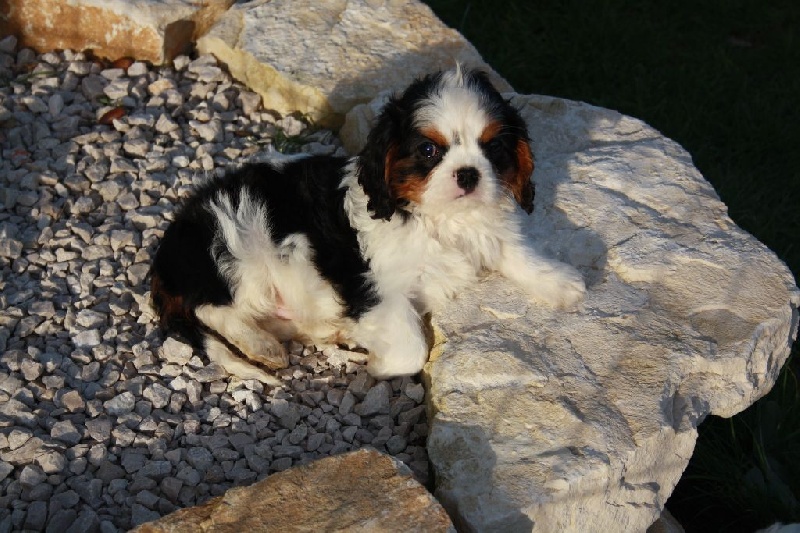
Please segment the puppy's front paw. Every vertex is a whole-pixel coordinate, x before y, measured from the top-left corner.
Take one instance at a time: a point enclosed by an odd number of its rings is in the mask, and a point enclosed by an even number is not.
[[[428,358],[428,347],[421,330],[402,339],[393,335],[388,335],[393,341],[376,343],[375,348],[370,348],[370,352],[367,365],[367,371],[377,379],[388,379],[396,377],[415,375],[421,371]]]
[[[535,302],[544,304],[557,309],[568,310],[578,309],[583,300],[586,290],[584,281],[580,273],[571,266],[564,264],[554,264],[551,268],[533,273],[528,279],[526,285],[527,293]]]
[[[283,384],[278,378],[262,369],[252,364],[231,352],[227,346],[214,337],[206,335],[204,340],[206,354],[211,361],[223,367],[228,373],[236,376],[241,379],[254,379],[272,387],[277,387]]]
[[[410,301],[404,297],[385,300],[362,317],[354,329],[355,340],[369,351],[367,370],[374,377],[381,379],[413,375],[419,372],[427,361],[429,349],[420,318]]]

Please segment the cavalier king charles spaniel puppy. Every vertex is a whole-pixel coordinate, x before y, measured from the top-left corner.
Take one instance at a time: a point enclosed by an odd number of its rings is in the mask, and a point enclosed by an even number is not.
[[[151,296],[163,328],[177,331],[204,348],[209,358],[240,378],[278,383],[269,371],[289,364],[284,341],[291,339],[313,344],[353,343],[369,351],[367,369],[376,379],[418,374],[427,360],[429,349],[421,318],[475,283],[482,271],[496,271],[512,282],[532,300],[558,308],[573,308],[581,301],[586,287],[575,268],[541,256],[522,241],[517,205],[529,214],[533,208],[533,158],[526,126],[519,113],[495,89],[482,72],[458,69],[425,77],[388,101],[368,137],[365,148],[355,157],[307,156],[280,163],[252,163],[198,187],[166,230],[152,267]]]

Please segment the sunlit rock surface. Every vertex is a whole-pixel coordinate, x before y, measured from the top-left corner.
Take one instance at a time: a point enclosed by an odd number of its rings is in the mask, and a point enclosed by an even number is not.
[[[195,39],[207,31],[235,0],[207,0],[200,2],[189,0],[140,0],[136,1],[118,0],[4,0],[0,5],[0,35],[15,35],[21,47],[29,47],[41,52],[69,49],[78,51],[91,50],[95,55],[113,60],[128,57],[160,64],[170,61],[178,55],[189,51]]]
[[[571,314],[530,305],[510,284],[493,275],[459,298],[434,320],[441,336],[427,369],[433,420],[427,449],[437,477],[436,494],[463,530],[644,531],[658,516],[693,452],[697,426],[708,413],[731,417],[770,390],[796,336],[798,292],[791,274],[772,252],[733,223],[710,184],[705,181],[682,148],[642,122],[605,109],[544,96],[514,96],[534,140],[536,197],[534,213],[524,223],[533,246],[580,268],[589,286],[584,310]]]
[[[261,95],[265,106],[282,114],[298,112],[327,127],[340,127],[345,114],[355,105],[370,100],[383,90],[404,88],[417,77],[442,69],[452,68],[457,61],[474,67],[484,66],[501,89],[509,90],[510,86],[484,63],[477,51],[461,34],[445,25],[423,3],[392,0],[343,0],[324,2],[309,0],[275,0],[267,2],[250,2],[234,6],[217,26],[197,42],[202,53],[212,53],[228,64],[232,74]]]

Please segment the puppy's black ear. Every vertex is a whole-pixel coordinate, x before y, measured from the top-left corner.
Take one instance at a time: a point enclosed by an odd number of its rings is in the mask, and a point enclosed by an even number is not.
[[[535,190],[532,180],[532,175],[534,168],[534,156],[531,149],[531,141],[528,134],[527,126],[519,111],[511,105],[510,101],[504,101],[504,121],[515,134],[517,138],[514,148],[514,154],[516,161],[516,171],[508,177],[507,184],[517,202],[526,213],[532,213]]]
[[[534,188],[531,177],[534,167],[534,162],[532,153],[529,142],[526,138],[520,138],[517,142],[516,150],[517,166],[517,171],[509,184],[511,190],[517,203],[529,214],[533,211]]]
[[[371,214],[372,218],[389,220],[400,205],[389,187],[391,169],[398,150],[397,137],[401,127],[402,117],[402,112],[396,98],[392,97],[384,107],[375,125],[369,133],[366,144],[358,156],[357,173],[358,182],[368,197],[367,207]]]

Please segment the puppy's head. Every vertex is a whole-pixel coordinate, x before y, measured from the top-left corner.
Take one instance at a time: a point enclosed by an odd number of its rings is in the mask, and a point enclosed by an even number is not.
[[[499,194],[510,194],[527,213],[532,212],[534,191],[530,179],[534,164],[526,126],[519,114],[494,88],[483,73],[476,71],[464,71],[460,69],[431,75],[415,82],[401,95],[391,98],[382,111],[358,159],[358,181],[369,198],[368,207],[374,218],[389,219],[397,211],[441,212],[494,202]]]

